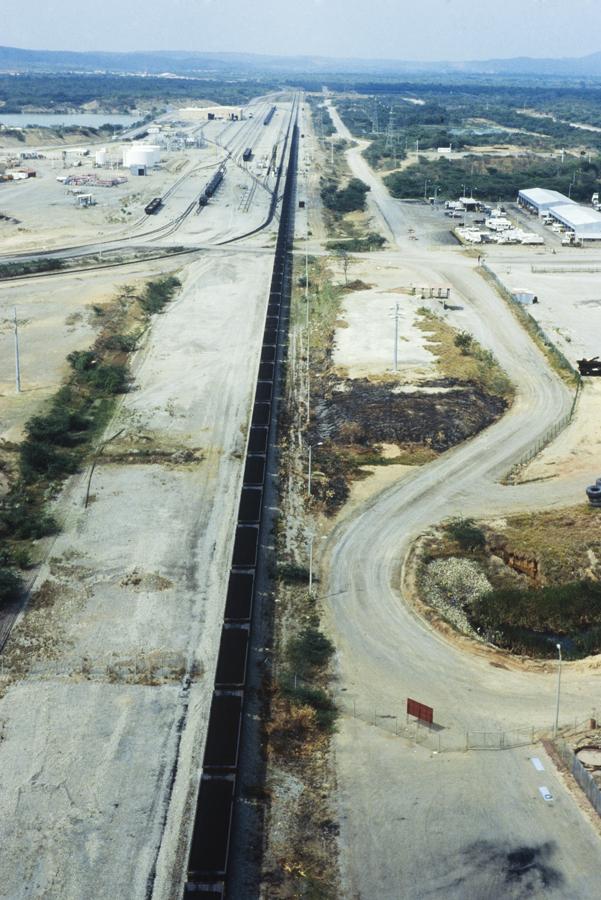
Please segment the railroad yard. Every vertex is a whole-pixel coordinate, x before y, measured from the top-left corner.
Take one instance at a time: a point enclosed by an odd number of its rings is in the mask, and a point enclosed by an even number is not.
[[[601,250],[596,241],[571,244],[511,200],[503,199],[503,216],[538,239],[517,243],[464,240],[481,212],[464,209],[460,226],[437,195],[393,196],[412,160],[383,164],[368,153],[377,143],[352,120],[355,93],[283,88],[234,107],[180,105],[143,126],[161,159],[124,166],[124,152],[152,153],[122,135],[105,145],[26,147],[37,175],[0,183],[0,530],[24,589],[0,611],[0,897],[78,900],[92,889],[95,898],[255,897],[446,898],[597,898],[601,848],[597,814],[558,762],[557,731],[567,739],[598,716],[600,655],[564,655],[559,706],[555,658],[511,652],[488,634],[466,633],[428,607],[419,588],[420,547],[452,522],[505,530],[514,516],[590,515],[590,541],[598,539],[598,510],[588,506],[585,489],[599,478],[601,381],[577,373],[579,361],[601,355]],[[408,698],[434,711],[429,723],[407,714]],[[476,572],[477,552],[467,567],[449,552],[442,564]],[[0,148],[5,167],[18,164],[13,145]],[[588,573],[599,562],[591,542]]]

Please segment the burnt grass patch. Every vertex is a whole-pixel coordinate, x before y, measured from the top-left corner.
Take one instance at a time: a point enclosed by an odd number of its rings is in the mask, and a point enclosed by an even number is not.
[[[446,388],[445,393],[428,393],[424,390],[398,392],[398,381],[380,382],[358,379],[341,381],[323,377],[315,387],[310,437],[314,450],[314,497],[323,503],[328,514],[334,513],[348,498],[350,479],[364,476],[361,466],[382,462],[377,445],[385,443],[397,445],[405,453],[386,462],[418,463],[425,448],[433,457],[466,440],[497,420],[507,408],[507,399],[489,393],[478,386],[445,378],[428,382],[423,388]]]
[[[343,390],[329,392],[316,406],[314,413],[314,427],[317,439],[343,443],[349,435],[355,443],[365,446],[386,442],[400,444],[424,444],[431,447],[437,452],[442,452],[474,435],[497,419],[507,407],[502,398],[489,395],[477,387],[454,384],[446,379],[430,383],[424,387],[447,387],[449,392],[434,395],[418,391],[410,393],[396,393],[397,382],[375,383],[365,380],[346,381]]]

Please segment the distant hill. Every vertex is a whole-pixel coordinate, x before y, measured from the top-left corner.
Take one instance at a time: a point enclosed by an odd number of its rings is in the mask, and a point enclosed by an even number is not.
[[[538,59],[527,57],[458,62],[426,62],[397,60],[343,59],[314,56],[283,57],[236,53],[216,53],[173,51],[150,51],[125,53],[31,50],[9,47],[0,47],[0,72],[105,72],[160,75],[168,73],[183,76],[207,76],[212,74],[243,73],[276,73],[335,74],[387,75],[419,73],[486,75],[547,75],[571,77],[601,77],[601,51],[583,57],[552,59]]]

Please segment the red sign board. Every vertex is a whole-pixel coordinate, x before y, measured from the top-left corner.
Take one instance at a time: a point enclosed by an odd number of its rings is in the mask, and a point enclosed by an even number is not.
[[[413,716],[422,721],[432,724],[433,722],[433,708],[409,698],[407,700],[407,714]]]

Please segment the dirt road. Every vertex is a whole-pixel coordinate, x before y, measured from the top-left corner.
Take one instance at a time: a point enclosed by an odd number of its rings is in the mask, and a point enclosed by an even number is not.
[[[372,210],[387,224],[394,242],[403,250],[403,261],[445,276],[462,302],[464,321],[480,342],[492,350],[517,387],[516,402],[503,419],[466,444],[460,446],[374,498],[336,529],[325,552],[323,581],[331,634],[335,640],[344,709],[353,699],[359,715],[368,720],[376,714],[404,717],[404,698],[411,696],[434,707],[442,748],[460,747],[466,732],[499,732],[526,726],[550,726],[553,720],[556,682],[553,672],[536,674],[500,668],[484,657],[463,652],[431,630],[407,605],[399,589],[401,567],[413,538],[433,523],[452,515],[491,514],[578,501],[583,490],[571,483],[504,488],[497,481],[521,452],[567,410],[571,396],[498,296],[476,273],[474,261],[453,249],[443,249],[429,260],[426,252],[411,250],[401,204],[393,200],[360,155],[360,148],[347,152],[352,172],[370,185]],[[599,892],[595,882],[601,861],[601,843],[545,759],[543,772],[537,772],[527,759],[540,750],[516,749],[493,753],[463,752],[433,753],[345,715],[336,741],[344,896],[367,898],[481,897],[496,898],[539,896],[592,898]],[[594,669],[566,665],[562,693],[562,720],[589,712],[598,698],[599,677]],[[515,873],[511,854],[522,846],[532,863]],[[551,803],[543,799],[539,787],[548,787],[555,798]],[[345,131],[334,111],[334,120],[343,135]]]

